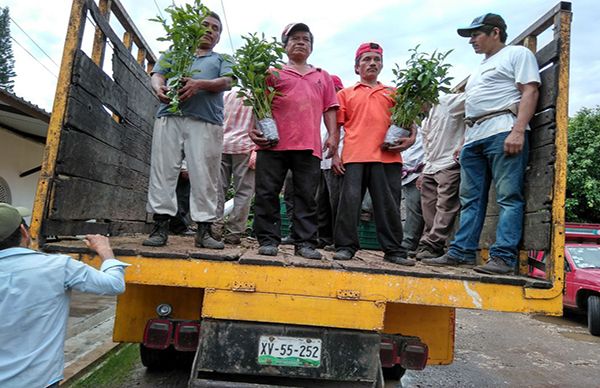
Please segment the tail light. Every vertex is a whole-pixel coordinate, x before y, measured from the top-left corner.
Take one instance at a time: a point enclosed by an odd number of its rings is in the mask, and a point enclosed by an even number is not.
[[[413,370],[423,370],[427,364],[428,354],[428,346],[424,343],[420,341],[410,341],[405,344],[401,351],[399,355],[401,361],[400,364],[403,368]]]
[[[146,324],[144,332],[143,344],[146,348],[164,350],[170,346],[173,330],[173,323],[167,319],[150,319]]]
[[[198,345],[200,329],[200,324],[195,322],[182,322],[177,325],[175,332],[174,348],[178,351],[196,351]]]
[[[399,363],[400,361],[398,355],[398,348],[396,344],[391,340],[386,338],[382,338],[380,345],[380,354],[381,366],[385,368],[390,368]]]

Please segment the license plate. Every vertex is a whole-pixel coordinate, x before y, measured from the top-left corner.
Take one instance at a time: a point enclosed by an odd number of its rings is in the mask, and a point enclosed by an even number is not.
[[[258,349],[258,364],[264,365],[302,367],[319,367],[321,362],[321,340],[312,338],[287,337],[279,336],[261,336],[259,340]]]

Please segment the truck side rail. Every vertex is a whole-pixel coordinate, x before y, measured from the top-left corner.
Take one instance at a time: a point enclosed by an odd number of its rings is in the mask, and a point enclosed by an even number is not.
[[[98,6],[93,0],[74,0],[72,7],[52,115],[49,126],[47,140],[32,221],[32,234],[37,245],[42,245],[48,236],[65,236],[89,233],[117,234],[147,230],[145,207],[149,170],[153,117],[159,102],[151,88],[148,72],[156,62],[156,57],[135,26],[118,0],[99,0]],[[84,29],[95,28],[91,58],[82,49]],[[111,14],[124,31],[122,39],[114,31],[109,22]],[[112,51],[111,64],[104,60],[108,44]]]

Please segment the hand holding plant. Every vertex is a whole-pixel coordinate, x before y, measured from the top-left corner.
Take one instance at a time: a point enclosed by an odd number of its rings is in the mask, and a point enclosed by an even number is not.
[[[272,145],[276,144],[279,139],[276,125],[272,117],[271,104],[278,91],[267,84],[267,79],[270,75],[279,76],[276,69],[282,69],[284,48],[274,37],[271,42],[266,40],[263,33],[261,38],[255,33],[247,36],[242,36],[245,42],[243,46],[236,51],[233,72],[235,79],[235,85],[239,87],[238,96],[244,99],[244,105],[251,106],[256,117],[257,124],[262,132],[263,137],[268,140],[267,144]]]
[[[200,40],[207,30],[202,24],[209,12],[208,8],[202,4],[200,0],[194,0],[193,5],[185,4],[181,6],[171,5],[164,10],[171,16],[171,24],[164,18],[160,16],[149,20],[161,23],[166,33],[164,37],[157,38],[158,40],[171,42],[170,48],[163,53],[163,58],[159,64],[166,71],[165,77],[168,81],[166,96],[169,100],[169,112],[177,114],[181,113],[179,90],[185,83],[185,79],[191,77],[194,73],[191,69]]]
[[[388,130],[382,147],[387,148],[391,147],[404,137],[408,137],[411,133],[413,123],[420,122],[427,114],[427,109],[423,108],[438,103],[439,92],[442,91],[448,94],[451,77],[446,77],[451,65],[443,63],[452,50],[445,53],[439,53],[435,51],[431,55],[418,51],[418,45],[413,49],[408,50],[413,53],[406,63],[407,68],[402,69],[396,64],[392,71],[395,77],[394,85],[396,89],[394,96],[395,104],[391,111],[391,120],[392,124]]]

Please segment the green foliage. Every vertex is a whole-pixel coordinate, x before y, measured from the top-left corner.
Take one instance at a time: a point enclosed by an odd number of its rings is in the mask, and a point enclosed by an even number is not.
[[[0,88],[4,89],[10,92],[13,92],[14,81],[13,79],[16,75],[14,68],[14,59],[12,49],[12,44],[10,34],[10,24],[9,7],[0,8]]]
[[[165,36],[157,39],[160,41],[166,41],[171,42],[171,47],[164,53],[164,58],[159,64],[166,72],[165,76],[169,81],[170,90],[167,94],[171,101],[168,110],[172,113],[180,113],[178,90],[183,86],[182,78],[193,76],[191,69],[200,40],[207,30],[203,23],[204,19],[208,16],[209,9],[202,4],[200,0],[194,0],[194,4],[186,4],[179,6],[172,4],[164,10],[170,15],[171,25],[168,20],[160,16],[149,20],[162,24],[165,31]]]
[[[277,77],[279,72],[270,69],[281,69],[283,64],[282,58],[284,51],[283,46],[273,37],[271,42],[266,40],[263,33],[261,38],[255,33],[241,38],[245,41],[243,46],[236,51],[235,56],[235,64],[233,67],[233,74],[235,77],[235,85],[239,87],[238,96],[244,98],[244,105],[252,107],[258,121],[259,120],[272,117],[271,108],[272,99],[278,94],[272,86],[268,86],[266,81],[270,71]]]
[[[402,69],[396,64],[392,72],[396,78],[394,82],[396,89],[394,96],[395,105],[392,109],[391,122],[402,128],[410,128],[412,123],[423,119],[426,115],[423,109],[424,104],[437,104],[440,90],[448,94],[451,77],[446,77],[451,65],[442,63],[452,50],[442,54],[435,51],[431,55],[419,51],[419,44],[414,49],[410,49],[411,55],[410,59],[406,62],[407,68]]]
[[[600,167],[598,163],[600,156],[600,105],[593,109],[583,107],[569,122],[567,170],[568,168],[567,183],[566,218],[569,221],[600,223]]]

